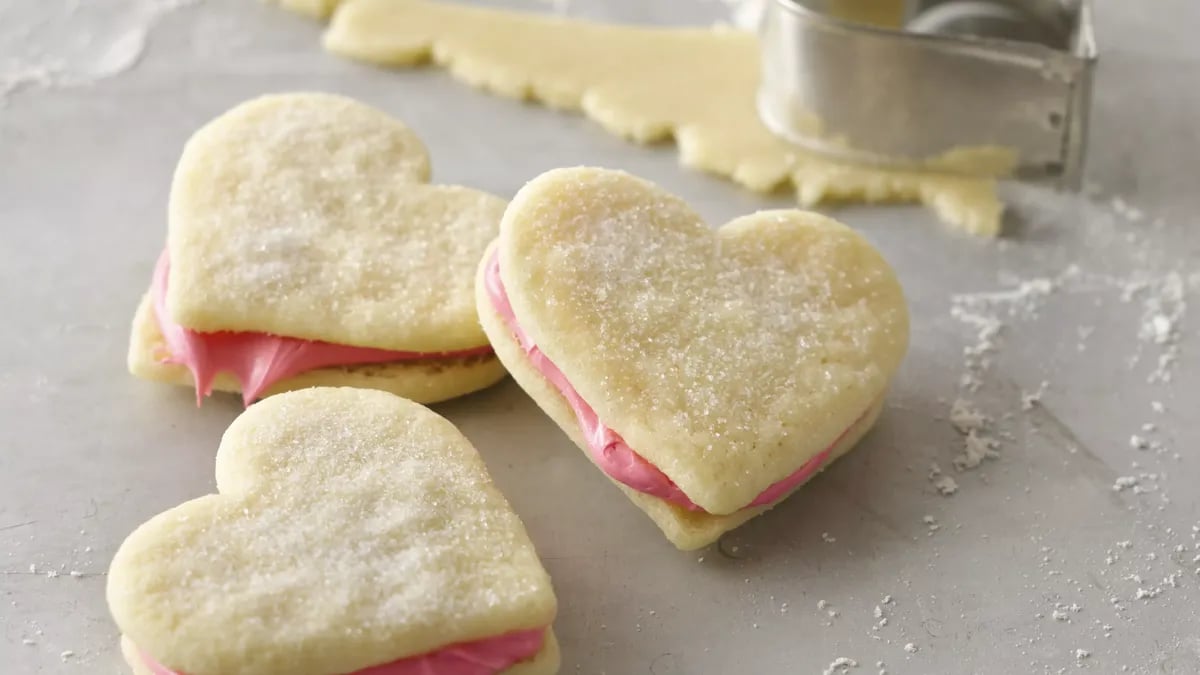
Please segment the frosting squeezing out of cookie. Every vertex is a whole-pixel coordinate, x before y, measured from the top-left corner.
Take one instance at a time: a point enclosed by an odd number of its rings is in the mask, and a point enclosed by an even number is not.
[[[169,254],[164,250],[155,268],[152,291],[154,317],[170,352],[162,362],[187,366],[193,377],[198,404],[212,392],[216,373],[231,372],[240,384],[244,404],[248,406],[273,384],[304,372],[325,367],[473,356],[492,353],[490,346],[452,352],[430,353],[408,352],[358,347],[251,332],[221,332],[203,333],[188,329],[170,320],[166,305],[167,286],[169,273]]]

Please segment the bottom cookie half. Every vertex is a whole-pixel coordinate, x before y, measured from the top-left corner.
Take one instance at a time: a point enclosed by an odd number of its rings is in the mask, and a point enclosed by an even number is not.
[[[383,390],[423,404],[440,402],[483,389],[503,379],[507,372],[494,354],[475,356],[426,359],[389,363],[323,368],[306,372],[273,384],[263,395],[267,396],[292,390],[321,386],[345,386]],[[185,386],[194,386],[193,378],[186,367],[162,362],[169,353],[154,316],[150,298],[148,294],[142,299],[134,318],[128,355],[128,368],[133,375],[144,379]],[[237,380],[227,373],[219,373],[214,380],[214,390],[237,393],[241,391]]]

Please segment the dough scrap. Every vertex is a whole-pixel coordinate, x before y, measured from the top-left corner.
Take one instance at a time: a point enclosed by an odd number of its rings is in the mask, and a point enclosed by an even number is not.
[[[539,101],[553,108],[583,112],[612,133],[643,144],[674,138],[685,166],[725,176],[750,189],[764,193],[790,183],[803,206],[823,202],[919,202],[935,211],[942,220],[974,235],[995,236],[1000,231],[1003,206],[998,197],[995,180],[837,162],[790,145],[770,133],[758,118],[754,103],[759,74],[759,45],[753,33],[723,28],[669,28],[608,25],[560,17],[425,0],[343,0],[322,40],[329,51],[350,58],[387,66],[411,66],[433,61],[469,84],[505,96]]]
[[[552,170],[531,181],[516,195],[505,213],[497,246],[501,275],[514,313],[531,339],[568,379],[601,420],[709,514],[734,515],[767,488],[831,445],[883,397],[908,345],[908,310],[893,269],[864,238],[830,218],[798,210],[766,211],[738,218],[713,232],[684,202],[646,181],[618,171],[578,168]],[[494,345],[507,332],[488,325],[484,325]],[[514,359],[497,350],[511,373]]]
[[[517,515],[492,483],[478,453],[450,422],[414,403],[383,392],[349,388],[315,388],[273,396],[249,408],[224,433],[216,459],[217,494],[200,497],[155,516],[135,530],[119,548],[108,574],[107,600],[122,634],[162,664],[190,675],[345,673],[423,653],[442,646],[551,625],[557,609],[550,581]],[[556,673],[556,659],[528,673]],[[549,634],[545,650],[556,650]]]
[[[167,307],[175,322],[196,331],[249,331],[362,347],[431,353],[471,349],[487,344],[475,312],[472,287],[475,265],[496,232],[506,201],[496,196],[464,187],[426,184],[430,171],[428,153],[416,134],[386,113],[349,98],[320,92],[268,95],[239,105],[199,129],[185,145],[172,183],[168,213],[170,263]]]

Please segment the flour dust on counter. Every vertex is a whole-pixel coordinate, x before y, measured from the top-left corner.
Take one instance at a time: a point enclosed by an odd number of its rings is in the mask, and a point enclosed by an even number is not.
[[[9,0],[17,4],[4,7],[4,11],[36,19],[0,23],[0,108],[4,107],[10,97],[23,89],[47,89],[93,85],[103,80],[120,75],[135,66],[142,57],[150,30],[164,15],[181,8],[197,4],[204,0],[119,0],[103,2],[84,2],[80,0]]]
[[[1080,624],[1100,646],[1074,649],[1072,655],[1080,668],[1095,661],[1120,672],[1150,672],[1154,664],[1120,663],[1120,651],[1111,649],[1113,635],[1133,629],[1139,614],[1156,611],[1154,604],[1175,592],[1174,602],[1186,604],[1200,582],[1200,523],[1180,532],[1160,517],[1170,503],[1169,477],[1185,458],[1169,441],[1174,434],[1164,419],[1181,360],[1188,305],[1200,289],[1200,276],[1158,243],[1166,222],[1148,219],[1142,210],[1117,197],[1110,200],[1064,196],[1027,187],[1014,199],[1027,218],[1061,221],[1064,210],[1074,214],[1066,221],[1083,228],[1091,246],[1055,262],[1061,271],[1053,275],[1003,275],[1000,289],[952,294],[948,316],[963,328],[965,337],[956,397],[949,405],[947,421],[963,437],[963,447],[951,460],[959,473],[983,469],[990,461],[1005,462],[1005,448],[1021,446],[1034,436],[1063,434],[1068,456],[1093,452],[1055,416],[1056,394],[1073,384],[1055,377],[1056,359],[1091,360],[1140,373],[1147,387],[1131,404],[1141,408],[1143,420],[1126,436],[1100,440],[1111,447],[1129,447],[1129,472],[1109,477],[1111,492],[1136,523],[1133,540],[1118,540],[1094,558],[1071,561],[1051,543],[1050,533],[1030,536],[1034,542],[1046,541],[1031,590],[1055,601],[1033,615],[1048,626]],[[1022,330],[1052,314],[1061,320],[1069,307],[1088,307],[1087,318],[1061,329],[1061,344],[1046,345],[1042,360],[1046,377],[1035,386],[1012,381],[1007,371],[1007,350],[1030,348],[1020,343]],[[1083,597],[1099,587],[1110,593],[1100,605],[1066,601],[1067,597]],[[1089,568],[1086,579],[1065,575],[1061,566],[1069,562]],[[936,485],[945,477],[938,462],[930,465],[929,480]],[[1054,638],[1047,632],[1026,638],[1027,649]],[[1123,333],[1124,352],[1112,352],[1113,333]],[[1104,345],[1092,345],[1092,337],[1100,331],[1110,338]],[[1116,250],[1123,264],[1101,259]],[[961,476],[950,492],[958,492]]]

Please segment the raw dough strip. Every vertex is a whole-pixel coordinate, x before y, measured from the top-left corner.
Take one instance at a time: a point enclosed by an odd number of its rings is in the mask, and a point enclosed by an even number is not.
[[[752,190],[768,192],[790,183],[803,206],[824,202],[919,202],[934,210],[942,220],[972,234],[995,236],[1000,230],[1003,207],[996,193],[996,181],[926,172],[894,170],[837,162],[799,149],[775,137],[759,122],[754,103],[760,68],[757,39],[750,32],[712,28],[654,28],[595,24],[555,16],[498,10],[427,0],[346,0],[339,5],[323,41],[329,52],[385,66],[412,66],[432,61],[468,84],[508,97],[536,100],[554,108],[581,111],[613,133],[643,144],[675,138],[683,165],[725,176]]]

